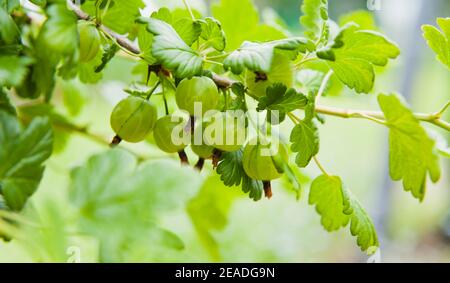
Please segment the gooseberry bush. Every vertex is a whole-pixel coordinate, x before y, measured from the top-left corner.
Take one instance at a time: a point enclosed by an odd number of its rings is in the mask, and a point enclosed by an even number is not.
[[[377,94],[380,111],[349,110],[325,106],[320,103],[321,96],[337,95],[347,87],[355,95],[372,95],[377,73],[401,54],[397,45],[361,18],[371,14],[351,14],[339,24],[329,18],[327,0],[303,0],[300,20],[304,34],[292,35],[280,25],[260,23],[257,10],[250,0],[221,0],[212,4],[211,16],[202,15],[183,0],[184,8],[170,9],[164,6],[148,15],[142,12],[145,5],[143,0],[32,0],[28,1],[0,0],[0,233],[6,241],[26,235],[34,227],[28,227],[22,211],[29,209],[29,199],[38,189],[49,157],[62,151],[70,135],[81,134],[113,148],[92,157],[83,165],[72,170],[69,196],[71,205],[80,211],[78,230],[100,239],[100,258],[106,261],[118,261],[131,258],[136,249],[117,255],[109,247],[139,242],[137,234],[176,251],[185,246],[177,235],[159,226],[156,219],[159,212],[187,204],[187,211],[206,246],[213,240],[207,229],[224,225],[221,217],[230,199],[209,196],[191,196],[187,187],[197,185],[199,170],[206,170],[218,175],[225,186],[239,187],[254,201],[277,196],[270,182],[282,177],[300,197],[302,169],[315,163],[322,173],[312,177],[308,199],[319,215],[323,226],[328,232],[348,227],[362,251],[373,253],[379,245],[374,225],[369,215],[341,178],[326,170],[326,165],[319,162],[320,127],[327,127],[326,116],[366,119],[387,128],[389,132],[389,170],[392,180],[402,182],[404,189],[421,202],[425,197],[427,183],[440,180],[439,157],[448,158],[449,150],[439,147],[423,126],[427,123],[448,132],[450,124],[442,118],[450,103],[433,113],[414,113],[397,93]],[[82,106],[78,82],[91,84],[99,82],[114,58],[122,58],[136,62],[133,72],[141,76],[141,81],[130,81],[125,91],[129,96],[118,102],[108,117],[111,127],[108,141],[77,124],[76,117]],[[440,61],[450,69],[450,19],[439,18],[437,26],[423,25],[423,36]],[[126,143],[149,143],[159,148],[168,160],[144,160]],[[245,117],[242,123],[237,123],[228,111],[241,111]],[[293,124],[287,136],[277,132],[277,126]],[[64,89],[63,104],[67,111],[60,111],[61,101],[54,93]],[[181,165],[169,161],[178,153]],[[124,223],[122,230],[114,223]],[[129,216],[134,211],[139,217]],[[161,206],[163,201],[172,205]]]

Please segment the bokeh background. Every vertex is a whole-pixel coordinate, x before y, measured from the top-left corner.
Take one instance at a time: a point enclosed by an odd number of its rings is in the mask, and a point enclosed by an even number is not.
[[[176,211],[161,216],[160,223],[178,235],[186,245],[184,250],[134,258],[133,261],[165,261],[288,262],[364,262],[369,258],[359,250],[347,228],[330,234],[321,227],[319,217],[312,206],[307,205],[308,180],[321,172],[312,164],[303,171],[303,193],[300,199],[280,182],[274,183],[274,198],[254,202],[241,194],[237,188],[225,188],[215,179],[208,178],[209,170],[203,172],[202,177],[209,180],[206,184],[217,192],[223,192],[223,197],[214,198],[210,201],[223,201],[229,217],[216,220],[219,224],[210,232],[215,244],[205,249],[205,241],[200,238],[185,210]],[[381,259],[385,262],[415,261],[420,262],[450,262],[450,162],[441,158],[443,176],[437,184],[429,183],[426,197],[422,204],[402,190],[401,183],[390,181],[388,173],[387,129],[366,120],[326,117],[326,124],[320,127],[321,140],[319,157],[327,170],[342,177],[346,185],[359,199],[374,221],[381,243]],[[326,96],[320,102],[325,105],[359,109],[377,109],[376,92],[397,92],[402,94],[415,112],[435,112],[450,98],[450,72],[435,57],[421,36],[421,24],[435,24],[435,17],[450,17],[450,2],[445,0],[380,0],[381,10],[372,11],[379,28],[400,46],[403,54],[378,75],[374,92],[367,95],[359,95],[344,89],[339,96]],[[64,150],[49,159],[44,179],[38,191],[32,198],[32,209],[47,215],[54,222],[67,222],[69,227],[63,234],[69,234],[70,242],[81,247],[82,261],[94,262],[99,260],[96,240],[80,235],[71,235],[71,225],[76,221],[67,198],[71,169],[82,164],[93,154],[106,151],[107,147],[81,135],[70,137]],[[82,113],[73,118],[79,125],[88,125],[91,130],[107,140],[113,135],[109,127],[109,113],[116,102],[126,95],[122,89],[137,77],[132,73],[136,63],[125,58],[117,58],[108,66],[104,79],[95,85],[83,86],[80,95],[84,102]],[[64,261],[65,253],[57,252],[58,233],[52,238],[44,238],[37,247],[31,247],[16,241],[0,243],[0,261]],[[284,26],[293,34],[302,34],[299,22],[301,0],[255,0],[263,19],[269,22],[282,17]],[[330,16],[337,21],[348,12],[367,9],[367,0],[330,0]],[[169,158],[150,144],[128,145],[123,146],[155,158]],[[182,0],[149,1],[146,12],[162,5],[182,7]],[[189,0],[193,7],[207,16],[212,1]],[[425,124],[431,132],[437,132],[448,141],[449,135]],[[63,103],[63,94],[56,93],[56,103]],[[204,208],[205,217],[209,216],[208,203]]]

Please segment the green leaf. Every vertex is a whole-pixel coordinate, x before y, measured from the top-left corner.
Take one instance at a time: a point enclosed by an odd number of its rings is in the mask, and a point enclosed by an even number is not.
[[[197,41],[199,37],[202,32],[202,27],[199,21],[193,21],[192,19],[188,18],[181,18],[173,23],[173,27],[176,32],[185,43],[190,46],[196,41]]]
[[[242,191],[245,193],[249,194],[249,198],[254,199],[252,200],[257,201],[261,199],[263,195],[264,191],[263,186],[263,182],[258,180],[251,179],[248,175],[244,174],[242,180]]]
[[[357,245],[362,249],[360,250],[365,251],[369,254],[373,254],[379,246],[379,243],[377,234],[373,223],[371,219],[359,202],[351,193],[347,191],[346,193],[350,204],[350,208],[343,212],[350,215],[351,222],[350,229],[352,235],[357,237]]]
[[[182,208],[185,202],[195,194],[200,184],[200,176],[196,175],[193,169],[182,167],[175,161],[164,160],[147,162],[137,166],[137,159],[132,155],[122,150],[114,150],[91,157],[85,165],[72,171],[72,184],[70,194],[71,201],[84,212],[85,217],[101,221],[104,215],[119,217],[133,217],[144,218],[156,215],[172,209]],[[173,179],[173,175],[164,174],[164,172],[171,172],[178,177]],[[126,213],[127,209],[130,213]]]
[[[200,22],[202,31],[201,34],[201,38],[205,40],[207,45],[211,45],[212,47],[218,51],[222,51],[225,49],[226,45],[226,39],[224,31],[222,29],[220,22],[213,18],[209,17],[208,17],[201,21]]]
[[[0,43],[3,42],[8,45],[13,44],[19,42],[20,38],[20,32],[16,24],[9,14],[4,9],[0,7]]]
[[[46,11],[48,15],[48,20],[44,24],[41,31],[42,40],[44,40],[48,48],[50,48],[52,52],[56,52],[60,54],[72,54],[78,47],[78,42],[77,19],[76,15],[66,7],[66,3],[62,4],[54,4],[49,6]]]
[[[101,68],[107,58],[104,58],[104,56],[110,56],[115,57],[111,54],[103,54],[100,52],[98,52],[94,59],[93,59],[88,62],[79,62],[77,70],[80,81],[84,83],[95,83],[99,81],[102,77],[103,75],[102,73],[97,71],[100,67]],[[111,53],[114,50],[110,50]]]
[[[378,101],[383,112],[386,118],[387,125],[389,129],[389,169],[392,180],[403,180],[403,186],[406,191],[411,191],[414,197],[421,201],[424,199],[426,188],[426,178],[428,173],[433,182],[437,182],[440,177],[440,169],[437,155],[434,148],[435,142],[431,139],[410,110],[406,107],[396,95],[392,94],[389,95],[383,94],[378,95]]]
[[[53,106],[49,104],[34,104],[30,105],[22,106],[18,108],[19,115],[22,119],[27,120],[31,120],[35,117],[46,117],[48,118],[53,129],[53,154],[59,153],[66,148],[65,147],[71,136],[67,129],[76,129],[77,127],[69,122],[66,118],[57,112]]]
[[[67,109],[70,115],[75,116],[79,114],[85,105],[86,99],[80,86],[74,82],[68,81],[61,82],[61,87],[64,105]]]
[[[437,55],[437,59],[449,68],[450,68],[450,18],[438,18],[437,21],[438,26],[440,27],[442,31],[431,25],[426,25],[422,26],[423,34],[424,38],[426,39],[428,44],[431,48]]]
[[[261,181],[254,180],[249,177],[245,172],[243,168],[242,161],[243,149],[237,151],[231,152],[223,152],[221,160],[217,168],[217,172],[220,176],[220,178],[224,185],[229,186],[236,186],[240,185],[242,180],[242,191],[249,194],[249,197],[256,201],[261,199],[263,191],[263,185]]]
[[[128,152],[116,149],[91,157],[86,163],[72,171],[72,183],[70,189],[70,199],[73,205],[79,209],[81,217],[80,227],[82,231],[96,237],[102,244],[99,257],[103,261],[149,261],[158,258],[167,257],[168,250],[181,250],[184,245],[178,237],[167,229],[156,224],[165,214],[184,209],[188,201],[196,195],[201,184],[201,178],[193,169],[180,166],[178,162],[170,160],[163,160],[146,162],[138,166],[136,158]],[[170,176],[164,172],[171,172]]]
[[[13,12],[16,9],[20,7],[20,0],[0,0],[0,7],[2,8],[9,13]]]
[[[202,243],[206,248],[214,261],[220,261],[221,259],[220,251],[218,242],[213,236],[213,232],[218,231],[222,231],[228,225],[228,215],[232,204],[239,195],[233,190],[227,189],[217,176],[215,175],[208,178],[204,183],[199,193],[188,203],[187,210]]]
[[[24,80],[28,72],[28,67],[33,61],[32,59],[27,57],[7,56],[0,56],[0,86],[8,86],[6,87],[16,86],[20,85]]]
[[[319,150],[319,135],[317,127],[312,119],[306,119],[302,121],[299,121],[297,125],[293,128],[290,136],[290,140],[292,144],[290,149],[294,152],[297,152],[296,159],[296,164],[300,167],[306,167],[309,163],[313,156],[317,154]]]
[[[11,103],[7,94],[0,88],[0,111],[4,111],[10,114],[15,115],[16,115],[16,111],[14,107]]]
[[[346,226],[349,222],[350,218],[349,215],[344,213],[344,211],[348,211],[349,207],[349,203],[343,190],[342,180],[336,176],[321,175],[312,182],[309,195],[309,205],[315,205],[316,210],[321,217],[321,223],[327,231],[334,231]]]
[[[317,56],[322,59],[327,60],[329,66],[332,68],[339,79],[350,88],[359,93],[366,93],[373,89],[375,77],[375,73],[373,65],[384,66],[388,63],[388,60],[396,58],[400,53],[398,47],[381,34],[373,31],[357,30],[357,26],[348,25],[342,29],[340,33],[335,39],[333,45],[317,52]]]
[[[302,196],[302,187],[301,183],[300,178],[304,178],[304,174],[303,176],[298,169],[298,167],[292,167],[286,162],[284,162],[284,166],[283,170],[285,174],[284,175],[284,187],[288,189],[290,189],[294,191],[296,195],[296,199],[299,200]]]
[[[101,64],[96,67],[95,69],[95,73],[97,73],[101,72],[112,59],[115,55],[120,49],[118,45],[114,43],[104,46],[104,48],[103,53],[101,59]],[[148,59],[146,57],[146,54],[144,54],[144,59]]]
[[[242,165],[242,159],[243,151],[241,150],[231,152],[225,152],[222,154],[222,158],[217,168],[217,173],[222,176],[220,178],[226,186],[236,186],[240,185],[242,178],[245,174]]]
[[[30,2],[38,6],[43,8],[44,7],[47,5],[47,0],[30,0]]]
[[[202,57],[195,51],[189,47],[177,33],[172,26],[160,20],[149,18],[140,18],[140,22],[148,22],[147,28],[154,36],[152,48],[152,53],[154,57],[162,63],[164,67],[174,72],[175,76],[181,78],[191,77],[201,73],[203,62]]]
[[[229,50],[235,49],[239,46],[246,40],[251,40],[247,35],[259,25],[259,18],[258,13],[251,0],[221,0],[221,1],[213,4],[211,9],[214,17],[221,22],[225,34],[229,35],[227,46]]]
[[[284,113],[290,112],[297,109],[301,109],[302,107],[306,106],[307,102],[307,97],[302,94],[297,92],[295,89],[291,88],[289,89],[284,85],[280,83],[276,83],[266,89],[266,96],[261,97],[259,101],[258,107],[258,111],[265,110],[275,110],[280,111]]]
[[[323,24],[328,20],[328,0],[304,0],[301,9],[303,15],[300,19],[300,23],[306,28],[305,35],[306,35],[313,40],[318,40],[321,36]]]
[[[163,21],[172,26],[175,31],[179,36],[186,44],[190,46],[196,41],[197,41],[202,31],[202,27],[200,21],[194,21],[189,18],[181,18],[174,22],[173,17],[171,13],[167,8],[163,7],[157,11],[152,13],[151,18],[156,19]],[[146,27],[147,26],[147,20],[144,18],[139,18],[138,22],[146,24],[139,28],[138,37],[139,46],[145,60],[151,65],[157,63],[157,60],[153,57],[152,52],[153,38],[153,34],[148,31]]]
[[[157,61],[153,56],[152,53],[153,38],[153,34],[148,31],[146,25],[141,25],[139,26],[138,37],[138,43],[141,54],[143,58],[148,64],[152,65],[158,62]]]
[[[301,37],[292,38],[277,40],[261,43],[245,41],[240,47],[229,55],[224,61],[224,67],[226,70],[230,69],[235,74],[241,74],[246,68],[253,71],[269,72],[274,55],[275,49],[286,51],[299,52],[305,52],[313,47],[311,41]]]
[[[102,19],[102,24],[103,24],[119,34],[125,34],[131,31],[135,22],[135,19],[140,16],[140,9],[145,7],[143,0],[118,0],[120,1],[115,0],[108,8],[105,4],[100,10],[100,14],[104,13],[104,9],[108,9],[105,15]],[[83,10],[92,16],[95,16],[96,9],[95,6],[96,1],[85,1],[82,6]]]
[[[274,27],[263,24],[260,24],[260,19],[257,10],[252,0],[222,0],[212,4],[212,16],[219,21],[222,25],[223,30],[227,36],[227,41],[226,50],[233,50],[239,47],[245,41],[264,41],[280,39],[286,37],[285,33]]]
[[[151,17],[157,19],[164,21],[169,24],[172,24],[173,20],[173,16],[171,12],[168,8],[164,7],[161,7],[160,9],[152,13]]]
[[[10,209],[18,211],[22,209],[28,199],[36,190],[42,177],[44,170],[43,162],[51,155],[53,138],[50,124],[47,118],[35,118],[23,132],[16,118],[0,110],[0,160],[2,160],[0,167],[0,192],[6,204]]]

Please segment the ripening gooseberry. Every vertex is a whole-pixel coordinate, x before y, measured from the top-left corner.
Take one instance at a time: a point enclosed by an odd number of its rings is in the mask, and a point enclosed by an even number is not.
[[[198,115],[202,115],[207,111],[211,110],[216,109],[219,101],[220,96],[216,84],[210,78],[206,77],[194,77],[190,79],[183,79],[179,84],[176,90],[176,101],[179,108],[187,111],[192,116]],[[194,106],[196,102],[201,104],[202,108],[202,113],[195,113]]]
[[[117,136],[126,141],[131,142],[137,142],[141,141],[150,133],[154,126],[157,119],[157,109],[151,102],[139,97],[131,96],[125,99],[124,99],[117,104],[111,113],[110,122],[112,128],[117,135]]]
[[[159,148],[165,152],[170,153],[174,153],[182,151],[189,143],[190,135],[186,135],[188,120],[183,117],[171,115],[167,115],[157,120],[153,132],[153,136],[156,144]]]
[[[228,113],[222,112],[218,112],[214,115],[210,116],[205,124],[203,136],[205,143],[206,144],[222,151],[229,152],[239,150],[245,142],[246,136],[245,120],[244,117],[236,116]]]
[[[80,56],[79,58],[81,62],[86,62],[90,61],[95,58],[95,57],[99,51],[100,47],[100,35],[94,23],[87,21],[78,21],[78,28],[80,44]]]
[[[248,142],[244,149],[242,162],[244,170],[249,177],[256,180],[269,181],[281,177],[280,168],[276,163],[279,159],[285,162],[288,158],[286,149],[281,142],[277,142],[272,138],[263,142],[262,138],[255,138]]]

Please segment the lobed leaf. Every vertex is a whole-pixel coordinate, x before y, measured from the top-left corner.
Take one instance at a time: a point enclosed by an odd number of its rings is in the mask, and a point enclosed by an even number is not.
[[[256,201],[261,199],[263,191],[263,182],[251,179],[245,172],[243,168],[242,161],[243,149],[237,151],[231,152],[225,152],[222,154],[222,158],[217,168],[217,172],[220,176],[220,178],[224,185],[229,186],[237,186],[242,184],[242,191],[249,194],[249,197]]]
[[[265,110],[276,110],[285,113],[293,111],[297,109],[301,109],[302,107],[306,106],[308,101],[307,97],[302,94],[297,92],[295,89],[291,88],[289,89],[284,85],[280,83],[277,83],[268,87],[266,91],[266,96],[260,97],[257,109],[258,111]]]
[[[422,26],[423,34],[424,38],[426,39],[428,44],[431,48],[437,55],[437,59],[449,68],[450,68],[450,18],[438,18],[437,23],[441,30],[440,30],[435,27],[431,25],[426,25]]]
[[[175,76],[181,78],[191,77],[200,74],[202,70],[203,61],[201,56],[187,45],[174,29],[172,26],[163,21],[151,18],[140,18],[140,22],[147,22],[147,28],[154,36],[152,47],[152,55],[164,65],[168,69],[174,72]]]
[[[290,136],[290,140],[292,144],[290,149],[294,152],[297,152],[296,159],[295,158],[296,164],[300,167],[306,167],[309,163],[312,158],[318,153],[319,149],[319,136],[317,127],[312,119],[306,119],[300,122],[293,128]]]
[[[212,47],[218,51],[222,51],[225,49],[226,45],[226,39],[225,34],[220,23],[220,22],[213,18],[209,17],[208,17],[203,20],[200,22],[202,31],[201,34],[201,38],[205,40],[207,45],[208,44],[212,46]]]
[[[343,212],[349,210],[349,204],[342,187],[342,182],[340,178],[336,176],[321,175],[312,182],[309,195],[309,205],[315,205],[317,211],[321,217],[321,223],[327,231],[334,231],[346,226],[350,219],[349,215]]]
[[[18,211],[22,209],[28,199],[36,190],[42,177],[44,170],[43,162],[51,155],[53,138],[52,130],[48,119],[39,117],[32,120],[32,121],[26,129],[22,130],[16,118],[0,110],[0,159],[2,161],[0,165],[0,193],[9,209]]]
[[[301,7],[301,11],[303,12],[303,16],[300,19],[300,24],[306,28],[305,35],[311,39],[317,41],[321,36],[322,32],[322,28],[324,24],[328,19],[328,0],[304,0]]]
[[[379,104],[386,118],[387,125],[389,128],[389,169],[392,180],[402,180],[405,191],[410,191],[414,197],[422,201],[425,197],[427,172],[433,182],[437,182],[440,177],[440,170],[437,153],[435,151],[435,142],[431,139],[410,110],[406,107],[396,95],[379,94],[378,99]]]
[[[230,69],[235,74],[240,74],[246,69],[254,71],[269,72],[272,62],[275,50],[275,49],[294,52],[297,54],[299,52],[305,52],[313,48],[312,42],[304,38],[298,37],[284,39],[271,41],[261,43],[245,41],[238,49],[233,52],[225,59],[223,63],[226,70]]]
[[[243,151],[241,150],[231,152],[224,152],[220,163],[217,168],[217,173],[222,176],[220,178],[226,186],[237,186],[241,184],[242,177],[245,175],[242,165],[242,159]]]
[[[350,230],[352,235],[357,237],[357,244],[361,249],[362,251],[366,251],[368,254],[372,254],[379,247],[379,243],[377,234],[373,223],[371,219],[367,213],[361,205],[358,200],[347,191],[348,197],[350,203],[350,207],[345,213],[349,215],[351,220]]]
[[[365,30],[358,30],[356,26],[350,24],[344,27],[334,41],[334,44],[317,52],[317,56],[322,59],[326,60],[331,69],[333,69],[337,77],[350,88],[359,93],[366,93],[373,89],[375,78],[375,73],[373,65],[380,66],[385,66],[389,59],[395,59],[400,53],[398,47],[378,32]]]
[[[285,38],[286,34],[281,30],[269,25],[260,23],[260,18],[257,9],[252,0],[221,0],[212,4],[212,16],[220,22],[225,33],[228,37],[226,47],[227,50],[233,50],[242,45],[244,41],[260,41],[275,40]]]
[[[106,8],[106,1],[103,2],[100,8],[100,15],[107,9],[105,14],[102,18],[102,24],[103,24],[112,30],[120,34],[125,34],[131,31],[135,22],[135,19],[140,16],[140,10],[146,6],[142,0],[120,0],[118,1],[111,1],[110,5]],[[84,1],[81,7],[86,12],[92,16],[95,16],[96,12],[96,8],[95,5],[97,1]]]
[[[361,250],[371,254],[379,247],[378,239],[373,222],[355,197],[347,190],[343,186],[341,179],[336,176],[321,175],[312,182],[309,197],[309,204],[316,206],[316,210],[321,217],[321,223],[327,231],[334,231],[346,226],[350,223],[350,231],[352,235],[357,237],[357,243]]]

